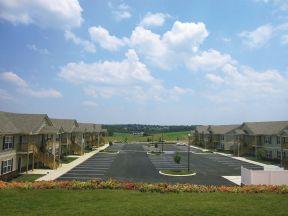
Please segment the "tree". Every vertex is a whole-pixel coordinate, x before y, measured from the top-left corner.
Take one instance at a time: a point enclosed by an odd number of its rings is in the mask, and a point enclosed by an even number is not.
[[[181,158],[180,154],[178,153],[180,152],[176,152],[175,156],[174,157],[174,162],[178,164],[180,164]]]

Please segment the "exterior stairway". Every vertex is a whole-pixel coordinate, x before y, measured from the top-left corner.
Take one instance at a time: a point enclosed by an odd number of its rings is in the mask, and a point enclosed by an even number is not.
[[[57,156],[53,157],[55,156],[51,153],[47,152],[42,152],[36,147],[35,146],[34,151],[35,160],[40,162],[51,169],[55,169],[59,167],[60,165],[59,157]]]

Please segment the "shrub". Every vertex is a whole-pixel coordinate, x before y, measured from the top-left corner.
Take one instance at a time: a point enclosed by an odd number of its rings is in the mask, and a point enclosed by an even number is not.
[[[275,185],[271,186],[260,185],[258,186],[253,185],[249,186],[210,186],[202,185],[184,184],[176,183],[178,184],[157,183],[153,184],[149,183],[143,183],[125,182],[117,181],[110,179],[106,181],[97,179],[85,182],[75,181],[52,181],[30,182],[4,182],[0,181],[0,192],[4,189],[22,189],[26,190],[47,189],[85,190],[98,189],[113,189],[132,190],[144,192],[156,192],[165,193],[172,192],[177,193],[181,192],[200,193],[209,193],[213,192],[224,193],[244,193],[248,194],[255,193],[267,193],[288,194],[288,185],[276,186]]]
[[[175,156],[174,157],[174,162],[178,164],[180,164],[181,158],[180,154],[178,153],[180,152],[176,152]]]
[[[113,144],[113,142],[111,141],[109,141],[109,146],[112,146]]]

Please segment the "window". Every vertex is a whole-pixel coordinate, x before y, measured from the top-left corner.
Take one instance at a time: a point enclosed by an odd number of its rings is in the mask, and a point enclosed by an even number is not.
[[[271,159],[272,157],[272,151],[266,151],[266,158]]]
[[[266,136],[265,139],[265,144],[271,144],[271,136]]]
[[[281,159],[281,151],[277,150],[277,159]]]
[[[13,163],[13,159],[9,159],[11,160],[2,161],[2,166],[1,173],[3,174],[8,173],[12,171]]]
[[[14,140],[13,136],[6,136],[4,137],[3,150],[8,149],[12,149],[14,146]]]
[[[224,136],[222,135],[221,134],[220,138],[223,142],[224,140]]]
[[[281,143],[281,137],[277,136],[277,144],[280,145]]]

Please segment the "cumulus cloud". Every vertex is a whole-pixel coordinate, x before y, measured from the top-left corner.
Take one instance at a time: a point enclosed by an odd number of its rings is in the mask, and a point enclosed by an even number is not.
[[[93,41],[96,43],[98,43],[101,47],[110,51],[115,51],[119,49],[121,47],[125,46],[126,42],[127,42],[125,38],[121,39],[116,37],[117,36],[110,35],[109,31],[102,27],[101,26],[97,27],[94,26],[89,28],[89,33],[92,40]]]
[[[281,41],[283,43],[281,44],[288,45],[288,35],[284,35],[281,37]]]
[[[170,69],[185,62],[187,56],[193,55],[198,49],[201,44],[209,34],[206,28],[204,23],[183,23],[179,21],[176,21],[170,30],[161,35],[154,33],[150,30],[146,29],[141,26],[136,27],[133,31],[130,38],[130,46],[137,50],[145,59],[157,66],[163,69]]]
[[[227,54],[222,54],[218,51],[213,49],[209,49],[211,50],[201,52],[199,55],[192,56],[188,61],[187,64],[187,66],[190,70],[195,71],[201,70],[208,71],[214,71],[219,69],[220,68],[221,68],[228,63],[231,63],[236,61],[232,60],[231,56]]]
[[[251,48],[258,48],[263,46],[268,43],[268,41],[272,38],[273,32],[274,30],[272,25],[268,24],[264,25],[263,25],[252,31],[244,31],[239,34],[239,35],[243,40],[244,44]]]
[[[139,82],[149,83],[153,83],[158,82],[151,74],[146,65],[140,62],[136,53],[134,50],[131,49],[127,51],[125,60],[119,61],[109,61],[89,63],[88,64],[83,62],[77,63],[70,63],[63,67],[60,72],[59,76],[66,80],[76,83],[83,82],[93,83],[116,84],[125,84]]]
[[[0,18],[10,22],[14,24],[34,24],[44,28],[48,27],[57,28],[62,28],[66,29],[68,28],[79,27],[83,21],[82,14],[82,9],[78,1],[79,0],[60,0],[62,1],[54,0],[48,0],[50,1],[42,0],[0,0]]]
[[[148,12],[143,18],[140,23],[139,25],[144,27],[163,26],[163,23],[164,25],[166,19],[170,17],[170,15],[161,13],[154,13]]]
[[[21,78],[16,74],[12,72],[2,72],[0,75],[1,78],[6,81],[12,83],[12,84],[22,88],[27,88],[28,86],[27,82]]]
[[[208,73],[207,75],[206,73],[206,78],[212,82],[216,84],[222,84],[224,81],[224,79],[219,76],[214,74]]]
[[[78,45],[82,46],[84,50],[91,53],[95,53],[96,51],[95,45],[91,42],[87,40],[84,40],[78,37],[72,32],[68,30],[66,31],[65,32],[65,36],[66,40],[70,40],[71,41],[77,45]]]
[[[108,2],[108,6],[111,10],[112,14],[115,18],[118,21],[125,20],[123,19],[128,19],[132,17],[131,9],[130,6],[124,3],[122,3],[118,5],[114,5],[110,2]]]
[[[1,78],[5,81],[9,82],[15,86],[19,87],[16,90],[20,93],[34,97],[46,98],[49,97],[55,98],[60,97],[62,96],[60,92],[54,89],[43,89],[33,90],[28,84],[28,83],[16,74],[13,72],[4,72],[0,73],[0,78]]]
[[[82,86],[84,93],[90,96],[97,97],[109,98],[114,96],[126,98],[128,101],[132,99],[137,101],[146,100],[150,100],[163,101],[169,98],[176,98],[181,95],[191,93],[188,89],[180,88],[182,87],[167,88],[163,86],[162,81],[152,76],[151,72],[148,69],[139,59],[137,53],[132,48],[126,52],[126,58],[121,61],[103,61],[91,63],[86,63],[82,62],[78,63],[70,63],[63,67],[59,73],[59,76],[64,79],[75,84]]]

